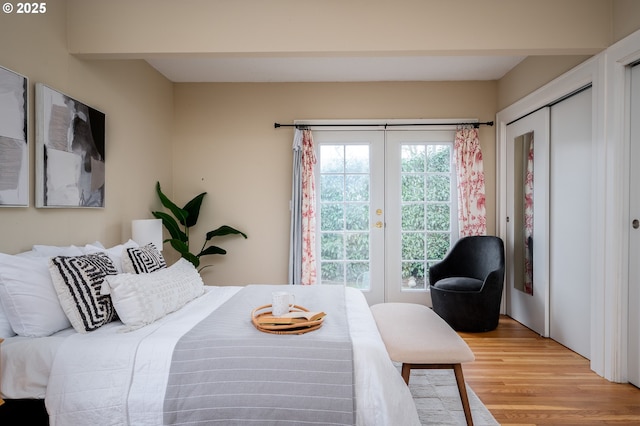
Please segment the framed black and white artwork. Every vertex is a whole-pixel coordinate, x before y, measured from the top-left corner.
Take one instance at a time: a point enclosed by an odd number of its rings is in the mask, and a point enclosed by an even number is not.
[[[29,164],[28,127],[28,82],[27,78],[4,67],[0,67],[0,206],[13,207],[27,207],[29,203]]]
[[[103,208],[105,195],[105,114],[85,104],[43,84],[36,83],[36,207],[71,208],[81,207],[94,208]]]

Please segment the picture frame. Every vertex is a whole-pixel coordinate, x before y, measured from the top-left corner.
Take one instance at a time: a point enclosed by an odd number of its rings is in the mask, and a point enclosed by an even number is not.
[[[36,83],[36,208],[104,208],[105,190],[105,127],[106,117],[104,113],[80,101],[41,83]]]
[[[0,66],[0,207],[29,207],[29,150],[28,127],[28,78],[5,67]]]

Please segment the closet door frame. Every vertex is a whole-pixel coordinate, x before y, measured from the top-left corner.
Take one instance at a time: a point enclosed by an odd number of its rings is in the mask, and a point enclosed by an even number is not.
[[[498,235],[505,240],[507,236],[507,142],[506,132],[508,124],[543,107],[553,103],[588,85],[592,85],[593,93],[592,118],[592,178],[591,187],[593,191],[591,229],[592,246],[590,259],[585,259],[585,263],[590,269],[589,273],[593,278],[590,290],[591,298],[591,322],[590,326],[591,340],[591,369],[604,377],[605,367],[610,361],[606,353],[605,328],[609,326],[605,321],[607,313],[605,309],[605,296],[610,280],[606,279],[604,259],[607,251],[604,228],[606,224],[605,212],[607,208],[605,204],[606,189],[605,174],[606,147],[604,135],[604,86],[602,82],[604,63],[604,55],[598,55],[588,60],[517,102],[499,112],[496,117],[497,211],[497,225]]]
[[[617,382],[628,382],[627,362],[628,356],[628,330],[629,312],[627,303],[629,295],[629,269],[630,265],[629,250],[630,210],[630,166],[629,162],[630,150],[630,65],[640,60],[640,30],[636,32],[614,44],[603,53],[607,95],[605,109],[607,152],[608,160],[607,183],[606,213],[611,219],[607,224],[608,249],[612,254],[606,265],[606,275],[610,282],[607,286],[607,298],[604,306],[607,323],[603,326],[606,333],[603,337],[606,345],[603,351],[606,361],[603,367],[605,378]]]

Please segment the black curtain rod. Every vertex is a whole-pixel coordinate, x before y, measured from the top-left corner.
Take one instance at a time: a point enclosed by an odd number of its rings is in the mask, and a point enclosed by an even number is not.
[[[493,126],[495,122],[491,121],[486,122],[475,122],[441,123],[397,123],[367,124],[363,123],[355,124],[356,123],[348,124],[341,123],[331,124],[286,124],[274,123],[274,128],[287,127],[305,128],[306,127],[365,127],[384,126],[385,128],[390,127],[413,126],[437,126],[456,125],[454,126],[463,125],[472,125],[476,128],[482,125]]]

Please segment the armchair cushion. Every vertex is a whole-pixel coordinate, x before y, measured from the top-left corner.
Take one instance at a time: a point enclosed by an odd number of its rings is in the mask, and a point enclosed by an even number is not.
[[[440,280],[433,285],[433,287],[444,290],[455,291],[467,291],[476,292],[481,290],[484,283],[484,281],[479,279],[463,277],[448,277]]]

